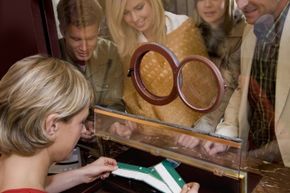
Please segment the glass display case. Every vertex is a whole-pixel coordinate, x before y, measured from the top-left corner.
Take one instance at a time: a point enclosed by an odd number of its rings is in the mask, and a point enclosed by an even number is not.
[[[242,140],[235,138],[228,138],[211,133],[207,133],[189,128],[182,127],[178,125],[166,123],[156,120],[116,111],[98,106],[94,109],[96,135],[106,141],[112,141],[118,144],[128,146],[128,150],[122,152],[116,156],[117,161],[128,163],[145,167],[149,167],[165,159],[171,159],[181,164],[176,169],[186,182],[196,181],[201,184],[201,188],[200,192],[216,192],[217,188],[221,192],[242,193],[251,192],[253,185],[249,186],[249,177],[247,172],[241,170],[241,163],[243,154],[242,147]],[[193,137],[199,140],[203,143],[209,142],[222,144],[226,145],[228,149],[226,152],[212,156],[208,154],[202,145],[199,145],[194,148],[187,148],[177,144],[177,138],[181,135]],[[135,189],[140,185],[134,185],[133,180],[113,176],[106,181],[110,188],[115,186],[119,188],[123,186],[124,190],[136,190],[136,192],[143,192]],[[114,131],[114,127],[120,127],[129,124],[133,127],[128,131],[121,133]],[[250,179],[253,184],[257,180]],[[259,176],[253,176],[255,179]],[[156,192],[156,190],[152,190],[151,192]],[[139,181],[134,183],[140,184]]]

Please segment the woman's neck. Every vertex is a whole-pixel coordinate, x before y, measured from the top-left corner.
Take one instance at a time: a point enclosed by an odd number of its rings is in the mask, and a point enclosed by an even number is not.
[[[154,40],[153,35],[154,34],[150,33],[146,32],[148,33],[143,33],[144,37],[146,38],[148,42],[150,42]]]
[[[48,170],[49,164],[49,160],[41,153],[31,156],[26,156],[12,155],[8,156],[2,155],[0,159],[0,175],[6,177],[0,179],[0,192],[4,191],[3,190],[19,188],[33,188],[41,190],[45,189],[44,188],[45,182]]]
[[[220,24],[210,24],[210,26],[213,30],[217,30],[219,28]]]

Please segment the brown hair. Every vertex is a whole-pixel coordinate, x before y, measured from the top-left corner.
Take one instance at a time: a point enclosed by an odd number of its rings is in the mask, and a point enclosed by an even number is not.
[[[229,33],[233,26],[238,15],[239,14],[241,15],[238,11],[235,5],[235,0],[225,0],[225,5],[226,9],[225,14],[223,25],[223,30],[226,34]],[[197,26],[199,26],[203,23],[205,23],[202,19],[198,14],[197,7],[197,2],[200,0],[195,0],[193,9],[194,9],[193,13],[193,17],[195,21]]]
[[[60,0],[60,1],[57,6],[58,19],[60,24],[60,30],[64,32],[66,29],[68,25],[74,25],[80,27],[85,27],[89,25],[95,24],[99,25],[101,22],[103,16],[103,12],[101,7],[97,1],[98,0]]]
[[[202,20],[202,19],[198,14],[197,8],[197,4],[199,0],[195,0],[194,7],[193,15],[193,19],[195,20],[197,26],[200,30],[204,40],[210,56],[216,56],[218,50],[218,46],[219,46],[221,42],[223,42],[225,37],[229,34],[235,25],[242,20],[242,14],[240,10],[236,8],[235,0],[224,0],[225,2],[225,9],[226,9],[225,13],[224,20],[220,26],[216,29],[213,29],[209,24]]]

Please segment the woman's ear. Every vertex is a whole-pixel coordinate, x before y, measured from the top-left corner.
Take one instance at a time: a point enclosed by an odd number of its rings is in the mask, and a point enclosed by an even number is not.
[[[55,135],[58,130],[58,114],[54,113],[56,114],[52,114],[48,115],[48,116],[45,121],[45,129],[46,133],[49,138],[54,138]]]

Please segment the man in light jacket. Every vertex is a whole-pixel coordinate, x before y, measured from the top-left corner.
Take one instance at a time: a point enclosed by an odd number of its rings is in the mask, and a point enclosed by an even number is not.
[[[248,24],[244,31],[241,49],[241,71],[239,87],[235,91],[225,112],[224,121],[217,126],[216,133],[223,135],[242,138],[245,142],[245,146],[249,152],[249,154],[266,161],[275,162],[283,161],[285,166],[290,167],[290,153],[289,149],[290,139],[290,79],[286,77],[290,74],[290,51],[287,47],[290,43],[290,27],[289,0],[236,0],[238,6],[243,12],[246,18]],[[227,147],[220,144],[214,144],[207,142],[205,147],[210,154],[226,151]]]

